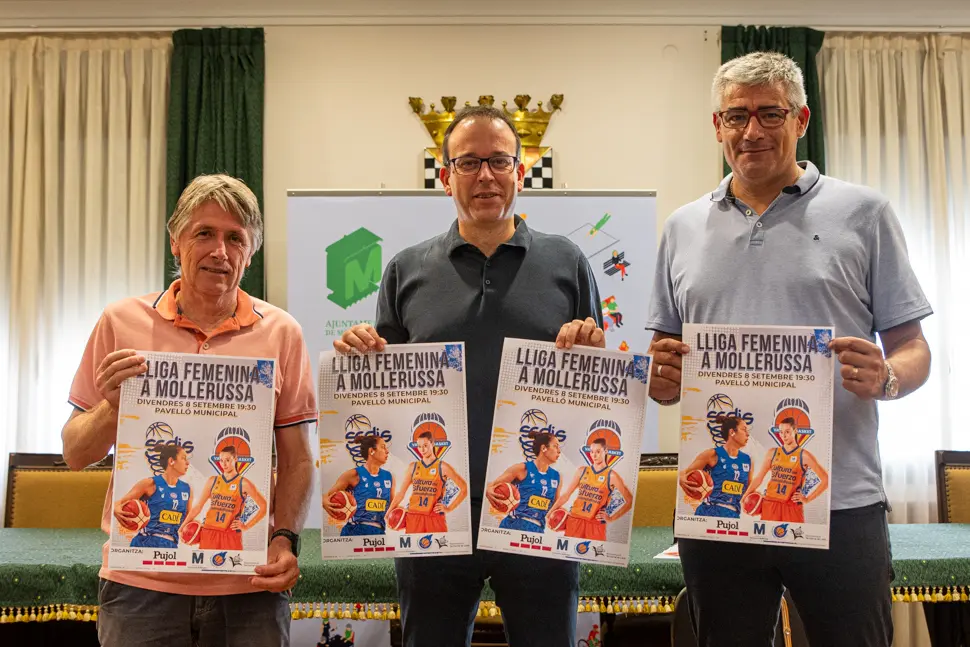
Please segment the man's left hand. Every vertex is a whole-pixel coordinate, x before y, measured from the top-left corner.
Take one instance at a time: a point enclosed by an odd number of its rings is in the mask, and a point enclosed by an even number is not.
[[[851,337],[840,337],[832,340],[828,347],[835,353],[842,366],[840,371],[843,387],[863,400],[881,399],[884,394],[884,388],[888,375],[882,350],[878,345],[863,339]]]
[[[253,586],[260,589],[276,592],[283,592],[292,589],[296,584],[299,574],[298,560],[292,551],[290,541],[284,537],[277,537],[269,545],[266,565],[256,566],[255,570],[257,575],[249,580]]]
[[[562,349],[570,349],[575,345],[605,348],[606,344],[605,334],[592,317],[588,317],[583,321],[578,319],[562,325],[556,340],[556,347]]]

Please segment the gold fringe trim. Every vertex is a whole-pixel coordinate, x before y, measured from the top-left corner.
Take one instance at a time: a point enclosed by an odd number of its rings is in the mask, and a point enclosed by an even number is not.
[[[291,618],[295,620],[308,618],[358,620],[395,620],[400,618],[400,606],[396,603],[368,603],[303,602],[290,604]],[[581,613],[631,614],[638,615],[673,613],[674,598],[669,596],[615,596],[591,597],[585,596],[580,598],[577,611]],[[0,607],[0,624],[23,622],[45,622],[54,620],[97,621],[99,607],[91,605],[55,604],[38,606]],[[915,586],[895,587],[891,588],[892,602],[920,603],[925,602],[970,602],[970,586],[956,586]],[[494,601],[481,601],[477,613],[478,617],[501,617],[501,611]]]
[[[0,624],[20,622],[45,622],[53,620],[97,621],[98,613],[98,607],[89,605],[58,604],[54,605],[18,607],[0,607]]]
[[[967,602],[970,598],[968,594],[970,587],[966,586],[908,586],[906,587],[892,587],[892,602],[917,603],[929,602],[933,603],[944,602]]]

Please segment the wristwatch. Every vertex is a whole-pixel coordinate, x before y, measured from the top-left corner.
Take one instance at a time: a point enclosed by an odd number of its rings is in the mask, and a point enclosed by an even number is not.
[[[299,556],[300,539],[299,535],[285,528],[283,529],[277,529],[271,536],[270,541],[280,536],[284,537],[290,541],[291,545],[291,551],[295,557]]]
[[[892,400],[898,398],[899,388],[899,382],[890,363],[885,360],[885,364],[887,371],[887,378],[884,387],[884,396],[886,400]]]

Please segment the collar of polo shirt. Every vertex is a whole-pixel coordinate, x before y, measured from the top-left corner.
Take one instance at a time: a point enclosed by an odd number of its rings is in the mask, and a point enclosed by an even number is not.
[[[805,171],[792,187],[786,187],[783,191],[790,194],[804,195],[816,185],[820,178],[820,174],[816,166],[811,161],[802,161],[797,164]],[[718,187],[711,195],[711,201],[715,202],[719,202],[726,199],[735,199],[731,186],[731,182],[733,178],[733,173],[726,176],[721,182]]]
[[[523,218],[518,215],[514,215],[515,230],[512,237],[501,245],[520,247],[528,252],[532,239],[532,235],[527,226]],[[449,256],[454,253],[457,249],[470,244],[460,236],[457,218],[453,223],[446,237],[446,251]]]
[[[263,317],[255,307],[253,299],[241,288],[237,288],[237,296],[236,311],[215,330],[206,335],[210,338],[223,333],[236,330],[253,325]],[[172,322],[176,326],[202,332],[199,326],[183,315],[177,299],[178,292],[181,288],[181,279],[176,279],[166,291],[162,293],[154,303],[154,307],[161,317]]]

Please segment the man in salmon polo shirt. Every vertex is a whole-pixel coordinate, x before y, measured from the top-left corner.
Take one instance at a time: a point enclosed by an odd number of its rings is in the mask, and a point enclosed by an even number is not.
[[[182,194],[168,223],[171,248],[182,275],[163,292],[124,299],[106,307],[91,335],[69,393],[75,410],[62,430],[64,459],[76,471],[105,457],[116,441],[120,384],[146,370],[145,358],[133,349],[277,359],[275,426],[278,477],[270,499],[272,537],[268,549],[268,564],[256,567],[256,576],[152,573],[108,570],[106,542],[100,571],[98,633],[102,647],[288,646],[290,618],[287,591],[295,585],[298,575],[299,533],[303,525],[311,495],[312,461],[309,442],[309,424],[316,419],[316,403],[309,358],[300,326],[289,314],[240,290],[239,283],[263,239],[262,220],[255,194],[239,180],[223,175],[203,175],[192,181]],[[113,512],[109,485],[101,527],[109,533]]]

